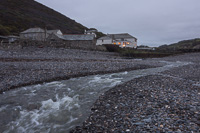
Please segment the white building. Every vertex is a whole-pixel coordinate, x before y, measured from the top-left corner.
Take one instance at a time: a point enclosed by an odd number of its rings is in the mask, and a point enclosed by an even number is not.
[[[96,46],[97,45],[104,45],[108,44],[119,45],[119,47],[125,47],[136,48],[137,46],[137,38],[136,38],[132,36],[127,33],[123,33],[121,34],[107,34],[107,36],[102,37],[98,39],[97,40]]]
[[[97,37],[96,32],[98,31],[94,29],[92,30],[85,30],[84,34],[91,34],[95,36],[95,39]]]

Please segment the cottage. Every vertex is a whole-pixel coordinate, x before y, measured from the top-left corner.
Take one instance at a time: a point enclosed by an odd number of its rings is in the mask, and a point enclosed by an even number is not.
[[[9,43],[13,43],[18,40],[20,39],[19,36],[10,35],[8,36],[7,36]]]
[[[1,44],[5,42],[8,42],[8,37],[4,36],[0,36],[0,42]]]
[[[40,41],[44,41],[46,37],[45,30],[44,30],[40,28],[31,28],[29,29],[28,29],[20,33],[20,39],[36,40]]]
[[[51,34],[63,35],[63,33],[58,29],[54,30],[47,30],[47,31],[48,36],[47,37]]]
[[[77,34],[79,35],[75,34],[63,35],[56,34],[52,34],[48,36],[47,40],[52,42],[53,41],[62,41],[66,44],[70,44],[68,45],[72,46],[82,47],[86,46],[84,47],[89,46],[95,46],[95,36],[91,34]]]
[[[1,44],[4,43],[9,43],[9,44],[14,42],[20,38],[18,36],[10,35],[8,36],[0,36],[0,40]]]
[[[27,30],[20,33],[20,39],[36,40],[39,41],[45,41],[47,37],[51,34],[54,34],[63,35],[61,31],[59,30],[46,30],[39,28],[29,28],[31,29],[27,29]]]
[[[136,38],[132,36],[127,33],[124,33],[120,34],[107,34],[107,36],[102,37],[98,39],[97,40],[96,45],[104,45],[108,44],[119,45],[119,47],[125,47],[136,48],[137,46],[137,38]]]
[[[95,36],[96,39],[97,35],[96,34],[97,30],[95,29],[91,29],[89,30],[85,30],[84,34],[91,34]]]

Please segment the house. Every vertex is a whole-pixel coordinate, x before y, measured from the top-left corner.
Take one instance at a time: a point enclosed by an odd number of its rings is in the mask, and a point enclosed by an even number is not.
[[[3,44],[4,42],[8,42],[8,37],[4,36],[0,36],[0,43]]]
[[[47,37],[51,34],[55,34],[62,35],[64,34],[58,29],[54,30],[47,30],[47,32],[48,36]]]
[[[56,34],[52,34],[48,36],[47,41],[50,41],[50,44],[54,45],[58,47],[77,48],[80,49],[94,49],[95,47],[96,42],[95,40],[95,36],[91,34],[74,34],[62,35]]]
[[[99,32],[95,29],[90,29],[92,30],[85,30],[84,34],[91,34],[95,36],[95,39],[97,37],[96,32]]]
[[[95,37],[94,35],[86,34],[72,34],[64,35],[56,34],[52,34],[48,36],[47,39],[47,40],[52,41],[94,41]]]
[[[47,37],[51,34],[54,34],[63,35],[61,31],[57,29],[58,30],[46,30],[39,28],[32,28],[28,29],[20,33],[20,39],[36,40],[41,41],[45,41]]]
[[[1,44],[4,43],[10,43],[8,44],[15,42],[15,41],[20,39],[19,38],[18,36],[10,35],[8,36],[0,36],[0,40]]]
[[[43,41],[46,39],[46,34],[44,33],[46,33],[44,29],[38,28],[32,28],[28,29],[20,33],[20,39],[34,40]]]
[[[20,37],[18,36],[10,35],[8,36],[7,36],[9,44],[14,42],[20,39]]]
[[[127,33],[123,33],[119,34],[107,34],[107,36],[102,37],[98,39],[97,40],[96,45],[105,45],[107,44],[120,45],[118,46],[123,48],[124,47],[136,48],[137,46],[137,38],[136,38],[132,36]]]

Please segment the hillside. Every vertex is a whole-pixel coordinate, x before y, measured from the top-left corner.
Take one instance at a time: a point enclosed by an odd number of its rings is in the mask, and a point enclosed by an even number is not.
[[[171,49],[176,50],[185,50],[183,49],[187,50],[191,49],[189,50],[195,49],[193,50],[197,49],[196,50],[200,49],[200,38],[195,38],[197,39],[186,40],[180,41],[180,42],[168,45],[163,45],[159,47],[159,49],[164,50],[173,50]]]
[[[84,32],[84,30],[88,28],[67,17],[37,2],[33,0],[0,0],[0,35],[19,34],[20,32],[25,30],[31,27],[39,27],[44,28],[46,25],[47,29],[59,29],[64,33],[75,33],[79,34]]]

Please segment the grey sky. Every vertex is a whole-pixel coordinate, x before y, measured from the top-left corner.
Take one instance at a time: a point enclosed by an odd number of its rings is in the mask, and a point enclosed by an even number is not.
[[[200,0],[35,0],[37,1],[75,20],[80,23],[89,28],[96,28],[104,33],[128,33],[138,38],[138,44],[141,45],[142,44],[152,46],[156,46],[164,44],[168,44],[176,42],[183,40],[196,38],[200,38]]]

